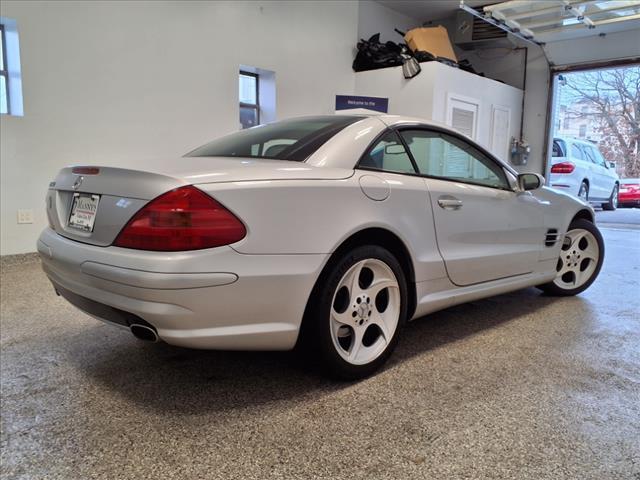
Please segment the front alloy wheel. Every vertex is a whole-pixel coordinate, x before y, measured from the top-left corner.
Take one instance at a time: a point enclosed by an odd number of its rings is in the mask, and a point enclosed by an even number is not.
[[[407,314],[407,288],[404,273],[397,259],[387,250],[379,246],[369,245],[356,248],[330,264],[319,280],[311,295],[303,326],[301,346],[314,362],[320,362],[320,367],[332,376],[351,380],[366,377],[382,366],[394,349],[398,339],[398,334]]]
[[[556,277],[552,282],[538,287],[547,293],[566,296],[580,293],[590,286],[596,278],[601,268],[604,256],[604,243],[601,235],[595,224],[583,219],[579,219],[572,222],[565,236],[556,267]]]

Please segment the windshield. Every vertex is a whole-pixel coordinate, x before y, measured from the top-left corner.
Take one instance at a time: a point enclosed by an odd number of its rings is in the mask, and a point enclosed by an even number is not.
[[[283,160],[304,161],[330,138],[347,126],[361,119],[363,117],[328,115],[326,116],[304,117],[267,124],[240,131],[217,139],[194,150],[185,156],[191,157],[250,157]]]

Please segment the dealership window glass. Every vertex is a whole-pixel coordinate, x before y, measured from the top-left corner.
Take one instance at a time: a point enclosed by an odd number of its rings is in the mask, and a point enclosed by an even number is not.
[[[421,174],[445,179],[470,183],[497,188],[509,189],[509,185],[502,167],[470,144],[456,137],[438,131],[420,130],[405,130],[400,133],[408,146]]]
[[[6,50],[5,29],[4,24],[0,24],[0,114],[9,114],[9,104],[8,77],[8,72],[6,58]]]
[[[249,128],[260,124],[259,86],[259,75],[250,72],[240,71],[239,78],[239,96],[240,118],[240,124],[242,129]]]
[[[253,157],[270,159],[300,161],[304,161],[330,138],[347,126],[361,119],[361,117],[332,115],[324,116],[305,117],[262,125],[258,127],[240,131],[220,138],[198,148],[186,155],[192,157],[220,157],[218,156],[249,158]]]
[[[387,131],[361,159],[359,163],[359,167],[368,168],[390,172],[399,173],[416,173],[415,169],[407,152],[396,132],[392,131]]]

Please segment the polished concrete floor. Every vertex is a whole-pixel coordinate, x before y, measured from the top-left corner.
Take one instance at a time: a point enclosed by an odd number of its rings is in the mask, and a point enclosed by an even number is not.
[[[551,298],[529,289],[449,309],[409,324],[388,367],[373,378],[357,383],[334,383],[303,370],[287,353],[236,353],[192,351],[161,344],[142,344],[126,333],[94,321],[55,296],[36,262],[4,267],[1,278],[1,475],[3,479],[146,479],[240,479],[249,478],[324,479],[505,478],[530,479],[640,479],[640,230],[604,229],[608,253],[600,278],[587,292],[575,298]]]

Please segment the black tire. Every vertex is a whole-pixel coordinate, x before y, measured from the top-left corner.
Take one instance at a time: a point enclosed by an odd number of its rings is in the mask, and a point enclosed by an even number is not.
[[[596,267],[587,282],[576,288],[572,289],[562,288],[555,283],[555,280],[545,284],[536,287],[547,294],[555,296],[574,296],[586,290],[596,279],[601,269],[605,253],[604,241],[600,232],[596,226],[590,221],[583,219],[574,219],[569,227],[568,232],[575,229],[583,229],[588,231],[595,237],[599,250],[599,255]]]
[[[578,197],[582,199],[586,202],[590,201],[589,200],[589,186],[587,182],[583,181],[579,189],[578,193]]]
[[[374,373],[387,361],[397,344],[400,331],[406,320],[408,299],[406,279],[402,268],[397,259],[387,250],[379,246],[367,245],[356,248],[329,264],[319,279],[311,294],[307,307],[297,348],[307,361],[312,362],[330,377],[345,380],[355,380],[364,378]],[[337,351],[332,338],[330,313],[334,296],[341,280],[352,266],[364,259],[376,259],[383,262],[393,271],[398,283],[400,295],[400,313],[397,326],[391,340],[381,354],[369,363],[358,365],[347,362]]]
[[[617,184],[616,184],[609,198],[608,202],[603,204],[602,206],[603,210],[612,211],[616,210],[616,209],[618,205],[618,190],[619,188]]]

